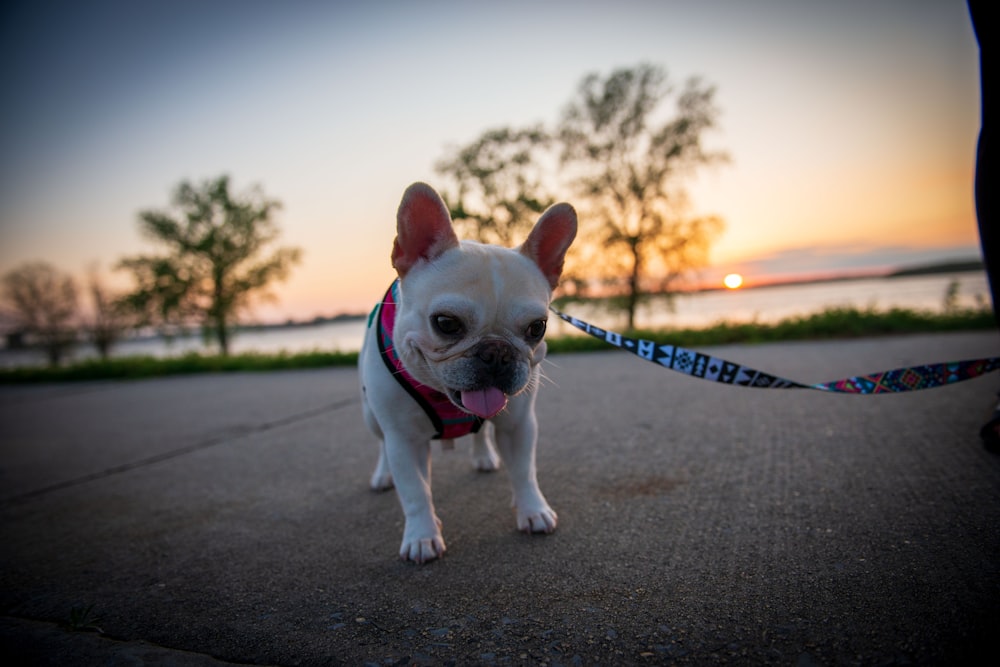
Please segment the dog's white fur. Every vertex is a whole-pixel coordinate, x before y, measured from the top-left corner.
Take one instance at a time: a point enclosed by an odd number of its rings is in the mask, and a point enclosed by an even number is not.
[[[558,204],[545,211],[523,245],[515,250],[457,239],[445,204],[431,187],[417,182],[404,192],[397,217],[397,235],[393,249],[393,262],[401,281],[393,339],[404,368],[418,381],[443,393],[461,408],[461,391],[497,387],[509,398],[506,407],[474,435],[473,460],[478,470],[496,470],[502,458],[510,476],[518,529],[534,533],[552,533],[558,520],[537,485],[535,458],[537,435],[535,400],[541,362],[547,349],[543,339],[528,334],[532,324],[545,319],[552,292],[561,274],[564,256],[576,233],[576,214],[568,204]],[[379,459],[370,483],[373,490],[396,488],[405,516],[405,529],[399,554],[402,559],[422,563],[441,557],[446,549],[431,495],[430,441],[435,430],[423,410],[394,379],[382,361],[373,333],[377,325],[370,327],[359,360],[365,421],[381,443]],[[444,336],[434,323],[440,313],[461,321],[462,335]],[[504,362],[484,369],[484,347],[501,350]]]

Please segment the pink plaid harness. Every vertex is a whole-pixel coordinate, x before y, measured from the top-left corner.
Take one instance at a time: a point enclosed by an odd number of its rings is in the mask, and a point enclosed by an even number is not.
[[[394,347],[392,336],[399,293],[399,279],[392,283],[381,302],[372,310],[367,327],[377,326],[376,335],[380,355],[392,375],[409,394],[421,407],[430,419],[435,429],[434,439],[449,440],[479,431],[483,421],[480,417],[467,413],[456,406],[444,394],[415,380],[403,366]]]

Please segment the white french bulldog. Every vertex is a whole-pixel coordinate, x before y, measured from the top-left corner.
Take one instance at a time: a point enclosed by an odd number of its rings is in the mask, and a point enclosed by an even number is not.
[[[430,440],[437,438],[450,447],[452,438],[474,432],[473,459],[479,470],[495,470],[500,464],[489,432],[510,475],[518,528],[525,532],[552,533],[558,520],[537,485],[535,457],[537,426],[534,406],[540,366],[546,352],[544,337],[551,290],[557,285],[566,253],[577,232],[576,212],[567,204],[556,204],[545,211],[522,246],[516,250],[457,239],[446,205],[430,186],[416,182],[405,191],[397,215],[397,233],[391,259],[399,277],[371,316],[359,361],[365,421],[382,445],[371,483],[372,490],[396,489],[406,518],[400,553],[402,559],[424,564],[445,554],[446,547],[431,496]]]

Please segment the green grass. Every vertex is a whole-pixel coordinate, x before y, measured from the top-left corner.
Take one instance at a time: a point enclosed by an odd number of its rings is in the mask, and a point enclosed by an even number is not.
[[[36,366],[0,370],[0,383],[17,383],[79,381],[105,379],[135,379],[197,373],[236,372],[255,372],[354,365],[357,361],[357,353],[313,351],[293,354],[284,352],[276,354],[249,353],[226,356],[210,354],[189,353],[178,357],[160,358],[141,356],[114,358],[107,360],[87,360],[56,368]]]
[[[839,339],[907,333],[920,333],[992,329],[996,327],[991,310],[959,310],[948,313],[934,313],[900,309],[878,311],[874,309],[833,308],[814,314],[792,318],[775,323],[721,323],[702,329],[671,329],[630,332],[630,336],[691,348],[728,344],[747,344],[796,340]],[[135,357],[116,358],[107,361],[89,360],[55,368],[35,366],[0,370],[0,383],[64,382],[109,379],[136,379],[195,373],[248,372],[344,366],[354,366],[357,361],[357,352],[315,352],[262,354],[252,353],[226,356],[193,353],[171,358]],[[548,337],[549,352],[554,354],[575,352],[602,351],[612,349],[604,342],[589,336]]]
[[[94,605],[92,604],[85,607],[81,606],[71,608],[68,618],[63,624],[68,630],[79,632],[96,632],[103,635],[103,630],[96,624],[101,621],[94,613]]]

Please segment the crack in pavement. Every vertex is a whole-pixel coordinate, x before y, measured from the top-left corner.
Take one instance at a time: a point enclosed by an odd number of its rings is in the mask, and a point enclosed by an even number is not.
[[[6,664],[103,664],[170,665],[176,667],[224,667],[240,665],[259,667],[267,663],[233,662],[211,654],[188,649],[176,648],[142,639],[128,639],[112,636],[99,631],[94,632],[68,629],[64,624],[48,620],[7,614],[0,617],[0,646],[13,661]]]
[[[22,503],[32,499],[58,491],[77,486],[177,458],[195,452],[203,450],[252,434],[265,432],[331,412],[359,403],[359,397],[334,402],[329,404],[283,417],[267,422],[239,427],[222,435],[217,435],[187,446],[178,448],[78,477],[66,480],[9,497],[0,500],[0,508]]]

